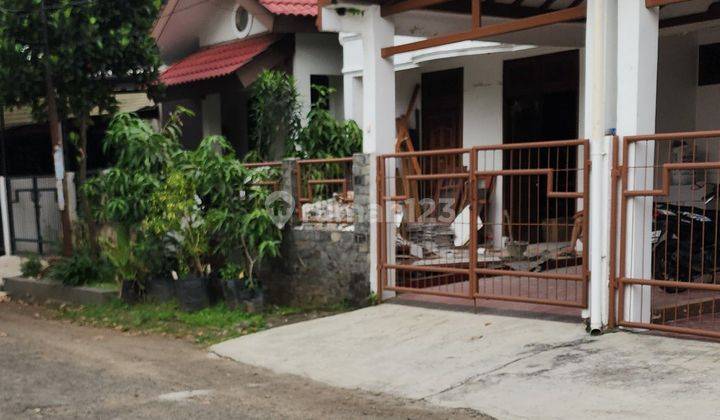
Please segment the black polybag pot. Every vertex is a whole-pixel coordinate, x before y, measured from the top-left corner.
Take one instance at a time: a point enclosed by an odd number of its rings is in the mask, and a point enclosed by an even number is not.
[[[147,282],[146,291],[146,297],[151,301],[160,303],[169,301],[175,298],[176,294],[175,289],[175,281],[169,276],[167,277],[162,277],[152,278]]]
[[[136,304],[141,298],[142,293],[140,286],[137,281],[133,280],[123,280],[121,284],[120,293],[120,297],[123,302],[127,304]]]
[[[187,312],[194,312],[205,308],[209,306],[208,279],[205,277],[191,276],[193,275],[178,279],[176,286],[176,293],[180,309]]]
[[[221,280],[224,297],[226,304],[229,309],[236,309],[252,298],[252,292],[244,287],[244,281],[236,279],[231,280]]]

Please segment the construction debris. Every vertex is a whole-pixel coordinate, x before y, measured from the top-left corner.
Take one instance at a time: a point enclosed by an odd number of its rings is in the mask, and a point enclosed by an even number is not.
[[[303,204],[302,209],[302,214],[303,224],[322,225],[330,224],[335,225],[341,224],[352,225],[354,221],[353,199],[352,192],[348,192],[347,197],[340,194],[335,193],[332,198]]]

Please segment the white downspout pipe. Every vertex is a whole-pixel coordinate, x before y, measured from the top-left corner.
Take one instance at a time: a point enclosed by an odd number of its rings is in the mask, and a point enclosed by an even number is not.
[[[606,219],[608,196],[608,183],[609,175],[606,171],[605,111],[606,95],[606,25],[607,19],[606,0],[590,0],[588,4],[588,13],[586,33],[586,101],[586,135],[590,142],[591,161],[589,214],[590,224],[589,241],[585,241],[589,249],[590,260],[589,267],[591,274],[589,300],[590,330],[596,332],[601,331],[603,327],[603,303],[608,301],[604,298],[608,291],[607,246],[606,223],[601,222]]]

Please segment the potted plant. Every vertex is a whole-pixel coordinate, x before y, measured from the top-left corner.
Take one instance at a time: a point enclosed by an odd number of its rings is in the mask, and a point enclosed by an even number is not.
[[[164,184],[165,177],[181,150],[179,140],[182,124],[181,117],[192,113],[180,108],[169,116],[168,122],[160,131],[156,131],[146,122],[134,114],[118,113],[112,119],[103,142],[103,152],[114,155],[115,165],[84,183],[81,191],[92,205],[94,220],[104,225],[104,233],[98,242],[101,246],[103,256],[115,267],[115,278],[121,289],[121,298],[126,301],[136,301],[143,289],[143,280],[147,275],[149,262],[147,250],[151,243],[143,224],[150,211],[151,199]]]
[[[141,273],[144,269],[141,247],[137,242],[130,230],[118,225],[111,236],[100,238],[99,243],[104,255],[114,268],[115,280],[119,287],[119,296],[125,303],[132,304],[137,303],[141,298],[144,292],[142,283],[140,281]]]
[[[170,252],[171,248],[162,238],[154,238],[148,242],[149,245],[146,253],[147,257],[148,270],[145,281],[145,296],[147,300],[160,303],[169,301],[174,299],[176,295],[175,282],[171,272],[177,267],[177,261]]]
[[[228,263],[219,271],[221,283],[226,304],[229,309],[236,309],[243,306],[245,302],[249,301],[253,298],[252,291],[246,287],[244,273],[242,267],[234,263]]]
[[[257,276],[260,264],[268,257],[273,257],[279,254],[282,233],[281,228],[272,219],[270,211],[278,211],[281,209],[267,208],[266,200],[271,190],[258,184],[257,179],[263,175],[244,168],[236,159],[226,157],[222,165],[213,165],[224,169],[216,174],[214,185],[223,185],[223,190],[213,192],[214,204],[207,214],[207,219],[213,230],[215,252],[231,259],[230,253],[233,252],[232,259],[237,260],[238,266],[232,266],[223,277],[227,279],[242,280],[243,296],[247,310],[253,312],[262,310],[264,297],[260,281]],[[284,204],[278,201],[274,205],[279,207]]]
[[[202,206],[202,201],[196,194],[197,186],[192,171],[177,169],[168,175],[162,187],[153,195],[150,206],[151,210],[144,224],[155,236],[167,238],[171,243],[170,248],[176,253],[178,266],[173,275],[176,281],[176,292],[181,309],[190,312],[199,310],[209,306],[208,281],[210,266],[205,262],[210,252],[210,226],[205,217]]]

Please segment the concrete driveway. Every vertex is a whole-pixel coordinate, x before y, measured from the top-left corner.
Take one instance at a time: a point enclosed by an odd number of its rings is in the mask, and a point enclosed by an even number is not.
[[[274,329],[222,343],[211,348],[219,355],[279,372],[298,375],[339,387],[363,390],[422,400],[442,406],[471,408],[498,418],[661,418],[720,417],[720,344],[624,332],[590,338],[581,324],[434,309],[392,304],[383,305]]]

